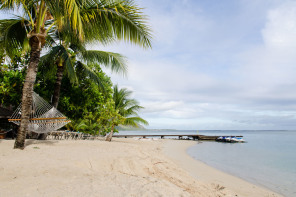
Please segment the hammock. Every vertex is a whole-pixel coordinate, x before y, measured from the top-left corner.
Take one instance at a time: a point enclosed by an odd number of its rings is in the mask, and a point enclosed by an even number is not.
[[[28,130],[37,133],[46,133],[52,131],[54,131],[62,127],[70,122],[71,121],[55,108],[49,104],[35,92],[33,92],[33,101],[31,111],[30,113],[29,126]],[[14,112],[11,117],[12,118],[7,120],[15,124],[20,125],[21,119],[21,108],[22,104],[20,104]]]

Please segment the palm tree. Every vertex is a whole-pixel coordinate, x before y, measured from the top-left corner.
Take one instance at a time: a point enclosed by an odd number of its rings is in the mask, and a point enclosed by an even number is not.
[[[30,108],[32,104],[33,89],[36,78],[37,70],[40,59],[40,53],[46,42],[46,36],[50,30],[55,29],[61,32],[69,32],[77,36],[77,39],[88,42],[105,40],[109,37],[129,41],[144,47],[151,47],[151,37],[149,28],[145,23],[145,17],[137,6],[130,0],[123,1],[113,0],[2,0],[0,9],[12,10],[16,8],[23,10],[24,17],[20,16],[13,19],[0,20],[0,31],[5,39],[3,41],[7,51],[11,51],[11,48],[17,49],[24,48],[30,50],[30,58],[22,94],[22,114],[20,126],[14,147],[15,148],[23,149],[25,144],[25,137],[28,130]],[[29,43],[29,48],[23,46],[28,46]]]
[[[110,67],[112,71],[125,74],[127,70],[126,62],[125,57],[117,53],[108,52],[96,50],[86,50],[84,46],[80,45],[71,44],[67,48],[66,42],[60,42],[60,44],[51,48],[49,52],[41,58],[41,65],[49,68],[50,69],[56,68],[56,81],[54,87],[54,91],[52,99],[52,105],[57,108],[59,100],[62,80],[65,70],[69,78],[72,83],[77,83],[76,68],[82,68],[78,70],[84,71],[87,76],[91,79],[99,84],[104,89],[96,72],[98,70],[101,68],[101,64],[107,67]]]
[[[148,125],[148,122],[139,116],[137,112],[141,109],[145,108],[141,106],[140,106],[138,101],[134,99],[129,99],[130,95],[131,97],[132,91],[130,91],[125,88],[123,88],[119,90],[117,85],[115,85],[113,89],[113,99],[115,106],[115,108],[121,116],[125,118],[123,123],[121,124],[123,125],[130,126],[138,128],[141,124]],[[114,126],[118,126],[119,125],[114,125],[109,135],[107,136],[106,141],[111,141],[113,134],[114,130]]]

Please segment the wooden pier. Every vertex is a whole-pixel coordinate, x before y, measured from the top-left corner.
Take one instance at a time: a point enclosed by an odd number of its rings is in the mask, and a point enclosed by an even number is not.
[[[200,140],[205,140],[214,141],[219,137],[221,137],[221,136],[210,136],[194,134],[182,134],[178,135],[174,134],[172,135],[113,135],[113,137],[126,138],[130,138],[137,137],[141,138],[154,137],[161,137],[159,138],[164,139],[166,137],[178,137],[178,139],[183,139]],[[242,136],[229,136],[232,137],[244,137]],[[227,136],[223,136],[222,137],[226,137]]]

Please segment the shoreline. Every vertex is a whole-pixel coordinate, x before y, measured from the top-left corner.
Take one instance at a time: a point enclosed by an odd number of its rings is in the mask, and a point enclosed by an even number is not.
[[[275,193],[253,185],[221,172],[202,163],[192,158],[186,153],[186,149],[196,142],[190,141],[141,139],[141,140],[117,138],[109,142],[101,140],[47,140],[43,141],[27,140],[25,150],[19,150],[13,149],[14,140],[0,140],[0,196],[39,196],[107,196],[113,197],[122,196],[173,196],[194,196],[198,197],[235,196],[282,196]],[[16,191],[10,188],[17,188]]]
[[[258,185],[250,182],[234,175],[227,173],[208,165],[201,161],[197,160],[192,157],[187,153],[187,149],[196,144],[196,142],[189,141],[188,143],[180,143],[177,139],[175,143],[171,141],[166,142],[163,149],[164,153],[181,167],[185,170],[194,178],[201,181],[209,183],[214,183],[225,187],[235,192],[240,196],[282,196],[282,195],[263,186]]]

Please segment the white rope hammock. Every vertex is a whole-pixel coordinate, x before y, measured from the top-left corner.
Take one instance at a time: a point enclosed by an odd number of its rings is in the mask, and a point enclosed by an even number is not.
[[[34,91],[33,93],[33,101],[31,111],[30,113],[29,126],[28,130],[33,132],[40,133],[46,133],[52,131],[54,131],[62,127],[70,122],[71,121],[55,108],[48,103],[36,93]],[[11,118],[7,120],[15,124],[19,125],[21,121],[21,108],[22,104],[20,104],[14,112],[11,117]]]

